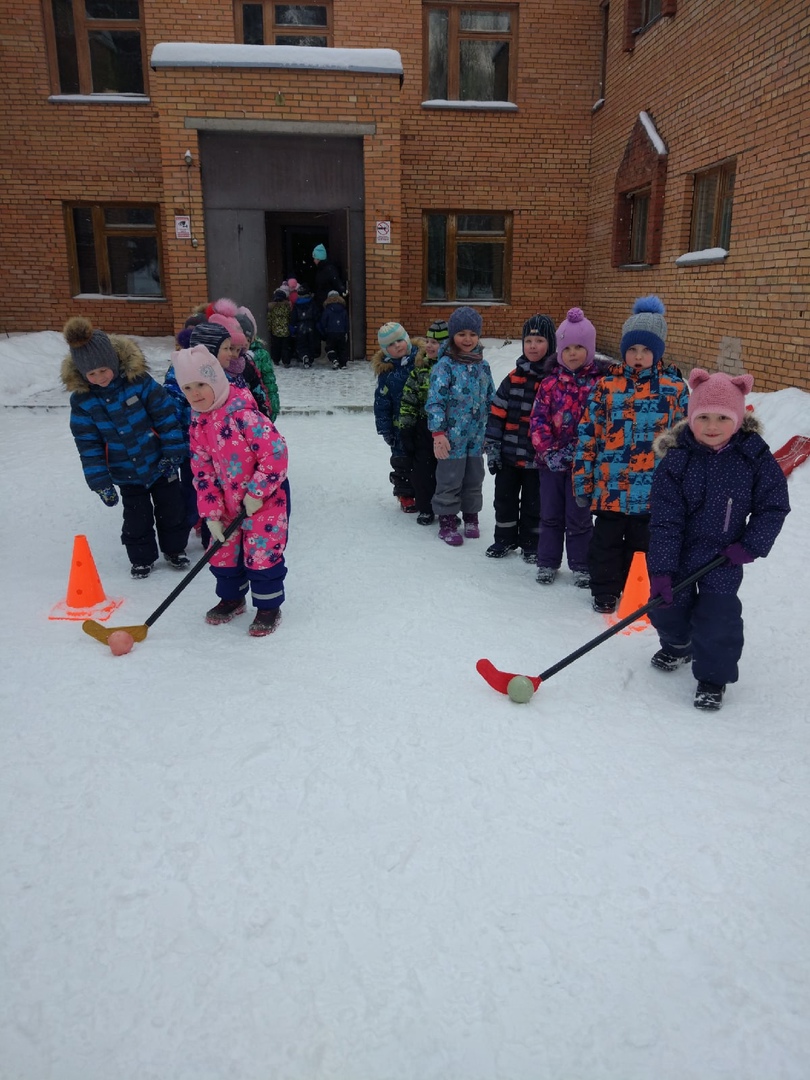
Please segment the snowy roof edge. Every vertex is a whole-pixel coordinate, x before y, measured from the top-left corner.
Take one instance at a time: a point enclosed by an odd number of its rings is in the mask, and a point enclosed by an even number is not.
[[[162,68],[191,67],[320,69],[352,71],[402,76],[404,70],[399,52],[391,49],[334,48],[299,46],[279,46],[186,42],[165,42],[154,45],[149,63],[153,69]]]
[[[650,141],[659,156],[668,156],[668,151],[666,145],[657,130],[652,119],[646,111],[639,112],[639,119],[644,127]]]

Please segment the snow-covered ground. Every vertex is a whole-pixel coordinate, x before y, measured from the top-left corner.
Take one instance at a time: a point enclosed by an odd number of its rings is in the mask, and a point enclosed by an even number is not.
[[[743,590],[747,638],[740,678],[716,716],[695,711],[689,670],[664,675],[648,665],[657,642],[652,631],[616,636],[543,684],[529,705],[514,705],[479,679],[474,662],[484,655],[502,668],[536,675],[605,628],[565,572],[552,587],[539,587],[523,561],[484,559],[492,528],[491,477],[486,480],[483,538],[452,551],[398,509],[389,492],[387,457],[368,410],[373,384],[368,368],[280,372],[281,430],[289,441],[293,500],[284,622],[273,638],[249,640],[246,617],[216,629],[201,618],[215,596],[206,570],[127,656],[116,658],[73,623],[48,621],[49,609],[65,595],[73,536],[87,534],[107,595],[127,598],[112,623],[141,622],[179,581],[168,567],[133,583],[119,538],[121,508],[106,509],[84,485],[56,375],[65,344],[57,334],[33,334],[0,341],[0,394],[2,413],[2,693],[0,903],[0,1078],[22,1080],[803,1080],[810,1076],[810,899],[807,882],[810,811],[806,539],[810,531],[810,462],[789,480],[793,510],[770,558],[747,569]],[[788,390],[752,398],[774,450],[795,433],[810,434],[810,394]],[[520,348],[488,342],[496,382]],[[165,367],[170,341],[142,341],[157,371]]]

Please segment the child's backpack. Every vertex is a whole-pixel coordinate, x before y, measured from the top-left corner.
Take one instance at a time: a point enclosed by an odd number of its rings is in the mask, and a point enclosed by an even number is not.
[[[287,299],[272,302],[269,306],[268,313],[268,322],[270,334],[275,337],[281,338],[288,337],[290,332],[290,315],[291,305]]]

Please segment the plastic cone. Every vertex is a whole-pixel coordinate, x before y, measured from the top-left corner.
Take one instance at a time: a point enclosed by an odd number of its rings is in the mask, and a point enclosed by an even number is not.
[[[93,619],[104,621],[123,603],[123,599],[110,599],[105,594],[86,536],[77,534],[74,539],[73,551],[66,599],[56,604],[49,614],[50,620],[80,620]]]
[[[646,562],[645,552],[636,551],[634,555],[615,618],[611,620],[613,625],[627,617],[640,608],[647,604],[650,598],[650,585]],[[645,614],[621,632],[625,634],[645,629],[649,624],[649,618]]]

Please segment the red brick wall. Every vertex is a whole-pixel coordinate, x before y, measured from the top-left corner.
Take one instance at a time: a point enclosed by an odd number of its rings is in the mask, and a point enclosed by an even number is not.
[[[753,373],[759,390],[795,385],[810,390],[810,373],[806,359],[810,346],[810,250],[808,246],[808,199],[810,162],[805,153],[810,79],[810,10],[805,0],[788,0],[764,6],[756,0],[714,1],[698,4],[680,3],[674,19],[662,19],[637,38],[632,53],[623,52],[623,2],[611,3],[607,84],[604,107],[594,114],[587,260],[586,309],[595,322],[600,347],[617,356],[622,324],[637,297],[655,291],[665,301],[669,326],[667,357],[687,369],[694,365]],[[669,150],[660,263],[648,271],[623,271],[611,268],[614,179],[640,110],[649,112]],[[676,268],[674,259],[689,250],[692,174],[736,155],[737,166],[729,256],[724,263]]]

